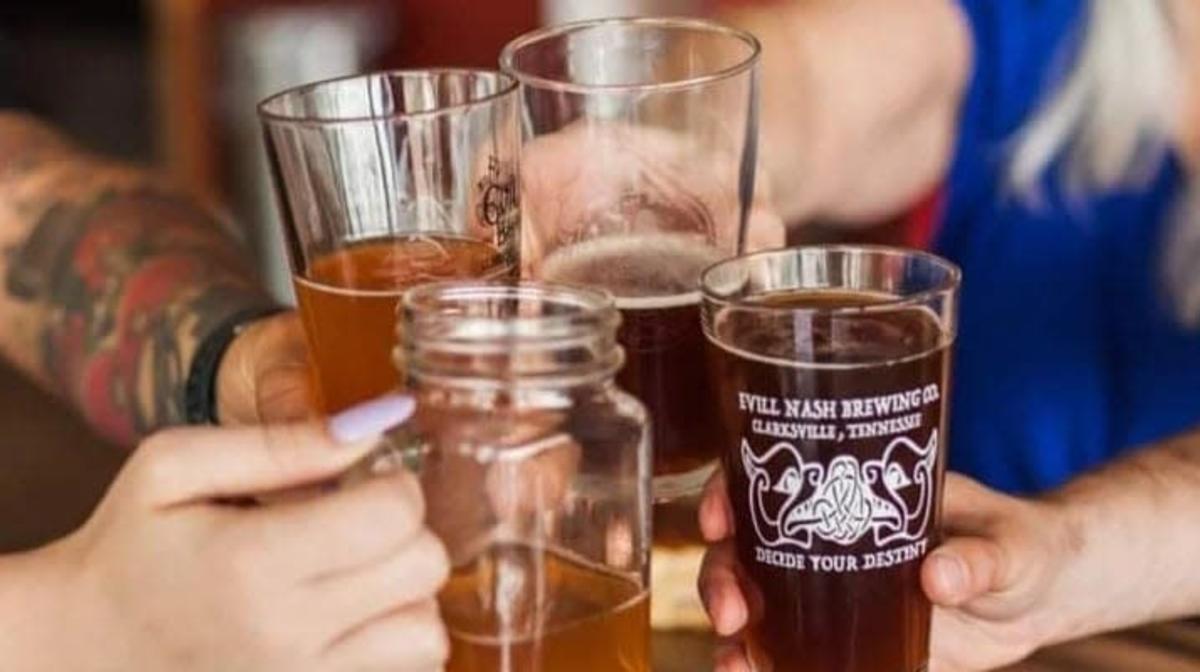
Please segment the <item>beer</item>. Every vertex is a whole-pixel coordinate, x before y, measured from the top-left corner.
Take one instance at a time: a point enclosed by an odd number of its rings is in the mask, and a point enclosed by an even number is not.
[[[455,569],[438,599],[451,639],[451,653],[446,672],[497,672],[501,671],[558,672],[649,672],[649,596],[637,581],[598,567],[588,566],[561,553],[519,544],[496,545],[466,566]]]
[[[758,668],[787,672],[919,672],[928,665],[931,606],[920,587],[920,562],[938,540],[940,494],[946,445],[944,399],[948,393],[949,334],[929,307],[896,304],[897,297],[881,293],[785,289],[746,298],[734,304],[707,306],[706,327],[710,337],[729,491],[736,518],[736,554],[750,581],[750,603],[763,606],[750,628],[748,651]]]
[[[364,241],[318,257],[310,263],[304,276],[295,276],[294,284],[314,366],[320,405],[325,412],[336,412],[396,388],[400,378],[390,355],[395,344],[396,308],[400,295],[411,286],[440,279],[498,277],[510,272],[496,248],[485,242],[451,236],[417,235]]]
[[[700,327],[698,278],[702,270],[719,259],[719,252],[698,238],[679,234],[643,234],[600,237],[556,250],[543,262],[539,273],[544,280],[601,287],[613,293],[623,321],[617,336],[626,353],[626,363],[617,378],[618,384],[639,398],[651,413],[655,477],[694,473],[717,459],[716,418],[708,411],[710,383],[703,334]]]

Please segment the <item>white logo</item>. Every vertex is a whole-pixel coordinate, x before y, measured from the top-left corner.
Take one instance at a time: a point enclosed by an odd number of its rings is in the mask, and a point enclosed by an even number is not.
[[[859,461],[855,456],[840,455],[827,465],[805,461],[798,450],[788,442],[778,442],[760,457],[754,455],[747,441],[743,440],[741,448],[743,462],[749,481],[749,508],[755,531],[761,543],[770,548],[794,547],[804,551],[811,548],[815,537],[844,546],[853,545],[869,533],[873,534],[875,545],[881,547],[900,541],[917,541],[924,538],[931,514],[938,440],[936,429],[924,448],[904,436],[893,439],[878,460]],[[771,481],[771,472],[781,474],[776,482]]]

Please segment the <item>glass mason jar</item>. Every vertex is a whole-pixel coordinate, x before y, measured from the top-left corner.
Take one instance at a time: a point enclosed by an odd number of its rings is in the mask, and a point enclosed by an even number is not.
[[[418,412],[391,442],[401,458],[419,472],[427,503],[427,525],[444,541],[454,569],[439,599],[453,647],[448,672],[506,670],[569,671],[649,670],[649,557],[652,496],[647,414],[639,402],[616,386],[614,376],[624,361],[615,333],[620,319],[610,295],[601,291],[534,283],[514,284],[463,281],[426,285],[407,291],[401,303],[397,359],[418,402]]]

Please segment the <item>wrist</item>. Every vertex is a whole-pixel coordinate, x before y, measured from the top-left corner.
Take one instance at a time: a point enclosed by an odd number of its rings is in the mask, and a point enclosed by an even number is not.
[[[1116,578],[1108,575],[1102,563],[1110,551],[1097,547],[1102,541],[1095,536],[1092,523],[1093,514],[1085,502],[1073,498],[1066,493],[1059,493],[1038,502],[1043,514],[1039,517],[1046,521],[1043,531],[1051,552],[1048,556],[1048,582],[1033,619],[1037,626],[1039,648],[1082,638],[1110,629],[1106,613],[1113,611],[1111,582]]]
[[[264,302],[258,305],[234,311],[215,325],[202,337],[193,355],[184,392],[186,415],[189,424],[217,424],[230,408],[254,400],[230,399],[231,395],[239,393],[253,393],[254,385],[238,385],[238,380],[249,376],[253,384],[252,372],[243,370],[246,363],[255,361],[253,354],[247,356],[238,354],[239,344],[253,339],[242,338],[248,331],[284,309],[272,304]]]

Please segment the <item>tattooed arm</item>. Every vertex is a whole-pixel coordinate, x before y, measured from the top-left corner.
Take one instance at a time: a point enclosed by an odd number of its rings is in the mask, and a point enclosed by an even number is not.
[[[159,427],[184,422],[184,386],[196,346],[218,325],[241,311],[273,305],[260,288],[240,241],[213,214],[149,173],[84,154],[50,129],[25,116],[0,112],[0,327],[0,353],[21,370],[74,405],[103,434],[126,445]],[[291,318],[261,320],[237,338],[226,353],[217,382],[219,408],[232,421],[256,419],[258,389],[268,364],[284,365],[286,393],[302,386],[303,344]],[[257,361],[268,352],[272,362]]]

